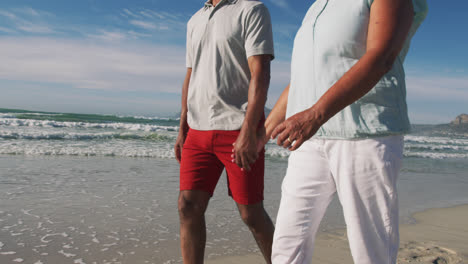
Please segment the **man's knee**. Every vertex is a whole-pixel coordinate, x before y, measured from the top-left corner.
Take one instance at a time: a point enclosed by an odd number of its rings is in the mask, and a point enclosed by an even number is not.
[[[263,207],[257,207],[259,206],[251,207],[247,206],[246,206],[239,207],[241,217],[243,221],[251,230],[255,230],[258,229],[263,222],[265,217],[264,215],[264,211]]]
[[[178,203],[178,207],[179,215],[181,219],[188,219],[200,217],[204,215],[207,205],[209,198],[209,196],[202,194],[198,194],[190,192],[182,192],[179,196]]]

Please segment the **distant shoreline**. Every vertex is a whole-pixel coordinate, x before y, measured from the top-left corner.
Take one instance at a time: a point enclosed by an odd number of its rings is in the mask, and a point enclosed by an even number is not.
[[[0,113],[14,113],[33,114],[33,113],[61,115],[80,115],[93,116],[114,117],[118,117],[122,118],[127,117],[134,117],[139,115],[128,114],[129,115],[114,114],[92,113],[63,112],[47,111],[40,111],[30,110],[11,108],[0,108]],[[434,127],[441,126],[439,127],[451,126],[450,121],[449,123],[429,124],[421,124],[413,123],[412,126],[416,126],[424,129],[424,127]],[[174,114],[169,114],[161,116],[161,118],[176,119],[180,116],[180,113],[176,113]],[[267,116],[271,109],[265,107],[265,113]],[[141,116],[149,117],[155,115],[140,115]],[[458,115],[460,116],[464,114]]]

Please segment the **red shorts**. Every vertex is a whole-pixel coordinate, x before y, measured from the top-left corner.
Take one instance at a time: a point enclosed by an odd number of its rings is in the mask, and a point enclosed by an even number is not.
[[[219,179],[225,167],[226,169],[229,194],[237,203],[246,205],[259,203],[263,201],[264,181],[264,150],[260,153],[259,157],[255,163],[251,165],[251,171],[242,171],[238,165],[232,162],[232,144],[236,141],[240,131],[201,131],[190,129],[183,147],[182,154],[180,172],[180,190],[199,190],[207,192],[213,195],[214,190]]]

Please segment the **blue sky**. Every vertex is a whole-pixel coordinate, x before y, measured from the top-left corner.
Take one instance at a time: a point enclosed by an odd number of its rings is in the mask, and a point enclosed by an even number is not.
[[[185,25],[192,14],[203,6],[204,1],[192,0],[177,1],[149,0],[84,0],[80,1],[62,0],[1,0],[0,5],[0,107],[52,111],[115,114],[132,114],[156,116],[166,116],[178,112],[180,107],[180,92],[185,70]],[[429,15],[415,36],[405,64],[407,75],[408,99],[411,120],[415,123],[447,123],[460,113],[468,112],[468,34],[466,34],[468,1],[459,0],[451,1],[449,6],[443,1],[429,0]],[[276,57],[272,67],[272,81],[267,106],[272,106],[289,80],[289,64],[294,36],[306,11],[313,1],[291,0],[263,0],[271,11],[274,27]]]

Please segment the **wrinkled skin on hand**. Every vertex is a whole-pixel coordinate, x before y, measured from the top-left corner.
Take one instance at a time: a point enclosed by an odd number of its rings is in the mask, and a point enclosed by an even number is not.
[[[313,136],[318,130],[321,126],[323,124],[317,120],[314,110],[308,110],[298,113],[292,116],[280,124],[276,127],[272,134],[272,139],[277,138],[277,144],[292,151],[298,149],[302,144]]]

